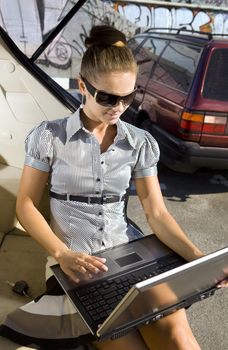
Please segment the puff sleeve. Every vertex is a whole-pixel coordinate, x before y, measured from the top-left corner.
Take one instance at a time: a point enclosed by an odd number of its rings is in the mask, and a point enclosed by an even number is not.
[[[26,154],[25,159],[25,164],[32,167],[45,172],[49,172],[51,167],[53,156],[53,136],[51,132],[48,128],[48,122],[44,121],[39,126],[32,129],[28,135],[25,141],[25,150]]]
[[[148,176],[152,176],[157,175],[157,162],[158,164],[160,154],[159,147],[156,140],[155,140],[151,134],[146,131],[145,132],[144,136],[144,141],[143,141],[139,151],[139,154],[138,159],[133,172],[133,178],[142,178]]]

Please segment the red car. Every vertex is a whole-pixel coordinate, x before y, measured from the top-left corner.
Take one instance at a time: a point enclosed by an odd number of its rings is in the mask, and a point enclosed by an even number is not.
[[[180,30],[159,30],[148,30],[129,39],[129,45],[132,49],[139,66],[139,73],[137,83],[138,90],[135,100],[124,116],[125,120],[142,128],[149,130],[159,143],[161,154],[161,161],[176,171],[191,172],[203,167],[213,169],[228,169],[228,37],[219,38],[210,34]]]

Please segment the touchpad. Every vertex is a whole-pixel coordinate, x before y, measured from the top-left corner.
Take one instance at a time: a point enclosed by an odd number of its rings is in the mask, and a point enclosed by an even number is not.
[[[138,253],[133,252],[129,254],[119,258],[115,259],[114,259],[117,264],[121,267],[127,266],[128,265],[133,264],[143,259],[137,254]]]

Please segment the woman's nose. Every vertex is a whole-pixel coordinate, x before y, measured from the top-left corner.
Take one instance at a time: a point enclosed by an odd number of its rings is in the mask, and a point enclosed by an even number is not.
[[[113,110],[117,112],[121,112],[125,110],[126,107],[122,100],[119,100],[115,106],[114,105]]]

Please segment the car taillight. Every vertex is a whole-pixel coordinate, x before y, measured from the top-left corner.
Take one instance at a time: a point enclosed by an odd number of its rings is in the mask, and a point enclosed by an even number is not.
[[[181,116],[180,123],[180,131],[183,137],[187,139],[192,139],[196,140],[197,136],[204,134],[217,135],[224,135],[225,133],[227,122],[227,115],[219,116],[205,113],[205,114],[196,111],[192,112],[184,111]],[[194,133],[195,137],[190,137],[194,135]]]
[[[210,115],[205,115],[203,129],[202,128],[202,133],[217,134],[224,134],[227,122],[227,117],[221,117]]]
[[[187,133],[201,133],[204,120],[204,115],[202,114],[192,113],[184,111],[182,114],[181,118],[180,127],[182,132]]]

